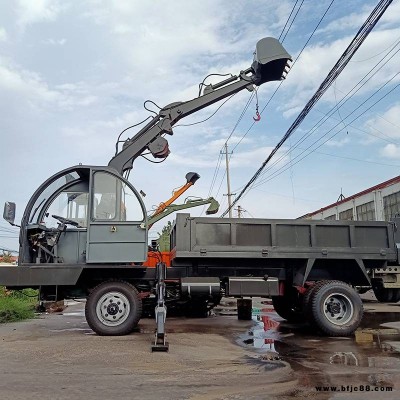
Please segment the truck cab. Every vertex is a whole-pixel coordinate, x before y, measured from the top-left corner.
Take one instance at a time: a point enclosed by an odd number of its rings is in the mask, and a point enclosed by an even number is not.
[[[146,260],[147,246],[146,212],[142,199],[133,186],[110,167],[96,167],[79,165],[64,170],[54,175],[41,185],[33,195],[27,206],[22,219],[20,234],[20,265],[36,264],[76,264],[139,263]]]

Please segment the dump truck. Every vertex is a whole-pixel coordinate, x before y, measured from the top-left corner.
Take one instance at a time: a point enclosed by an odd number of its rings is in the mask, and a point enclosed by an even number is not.
[[[56,173],[39,186],[28,202],[20,224],[18,266],[0,267],[0,284],[12,289],[39,288],[41,301],[86,297],[85,315],[89,325],[98,335],[124,335],[132,332],[142,316],[144,307],[153,307],[156,320],[156,334],[153,350],[166,350],[165,325],[167,308],[180,304],[203,316],[225,296],[242,297],[271,297],[277,313],[289,321],[296,322],[307,320],[327,335],[351,335],[359,324],[364,313],[358,292],[372,287],[381,300],[393,301],[399,298],[400,280],[397,222],[315,221],[254,219],[193,218],[187,213],[178,214],[170,237],[171,249],[167,266],[155,247],[152,254],[158,258],[155,269],[144,265],[148,252],[148,228],[147,213],[140,194],[127,179],[136,159],[145,152],[158,159],[165,159],[170,152],[166,136],[173,134],[173,125],[183,118],[245,89],[251,91],[263,83],[285,79],[292,58],[275,38],[264,38],[257,43],[253,61],[250,67],[215,84],[201,84],[199,96],[191,100],[168,104],[131,138],[126,139],[106,166],[76,165]],[[5,202],[4,219],[15,225],[15,203]]]

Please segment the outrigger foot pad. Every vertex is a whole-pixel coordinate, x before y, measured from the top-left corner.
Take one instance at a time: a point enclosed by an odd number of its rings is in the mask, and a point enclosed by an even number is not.
[[[165,335],[163,338],[159,338],[156,336],[155,344],[151,347],[152,352],[168,352],[169,350],[169,343],[165,341]]]

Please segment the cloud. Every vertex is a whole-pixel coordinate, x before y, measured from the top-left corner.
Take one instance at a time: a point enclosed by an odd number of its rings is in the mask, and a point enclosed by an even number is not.
[[[372,11],[373,7],[372,5],[367,5],[363,7],[362,6],[361,10],[357,11],[336,19],[331,22],[325,27],[318,30],[316,34],[327,33],[335,33],[336,35],[341,32],[352,29],[359,28],[365,21]],[[393,24],[398,24],[400,16],[400,2],[393,2],[389,7],[385,13],[384,13],[379,22],[380,25],[386,27],[390,26]]]
[[[216,163],[215,150],[211,151],[200,149],[194,153],[175,152],[171,153],[167,160],[176,165],[181,165],[192,166],[198,168],[215,168]],[[236,169],[246,168],[258,166],[263,162],[273,149],[273,147],[265,146],[261,147],[252,148],[246,151],[234,152],[229,163],[230,167]],[[283,149],[276,154],[275,159],[281,158],[285,150]],[[215,146],[220,151],[224,141],[218,142],[219,147]],[[287,159],[287,157],[283,157],[278,164],[278,168],[280,163],[284,163]],[[223,163],[225,166],[225,158],[223,158]]]
[[[3,59],[0,59],[0,87],[3,93],[8,93],[7,101],[10,102],[12,98],[19,99],[20,102],[32,102],[31,104],[35,107],[42,102],[51,102],[56,101],[60,97],[59,93],[50,89],[46,83],[42,80],[38,74],[28,70],[20,68]]]
[[[53,21],[57,18],[61,11],[65,10],[66,7],[65,2],[58,0],[18,0],[16,8],[17,18],[17,24],[23,29],[29,25],[40,22],[46,22]]]
[[[223,147],[226,141],[227,137],[226,137],[218,139],[214,140],[213,140],[202,145],[198,148],[202,151],[205,151],[212,154],[218,153]],[[244,144],[249,143],[251,143],[253,140],[249,138],[244,138],[241,136],[232,136],[229,138],[228,145],[228,151],[229,153],[229,148],[232,148],[232,146],[240,142]]]
[[[351,41],[353,37],[347,36],[335,40],[331,42],[326,41],[308,46],[290,72],[282,87],[288,99],[279,109],[283,111],[285,117],[290,117],[296,114],[312,96]],[[336,86],[332,86],[321,99],[329,104],[335,104],[366,75],[370,72],[371,68],[389,51],[388,43],[393,45],[395,38],[400,36],[400,28],[372,32],[347,66],[336,81]],[[356,93],[355,98],[359,97],[379,87],[398,71],[398,65],[400,61],[400,54],[398,53],[367,83]],[[392,84],[398,83],[400,77],[393,80]],[[382,54],[382,49],[386,50]]]
[[[330,140],[324,144],[328,145],[326,146],[335,147],[342,147],[350,142],[350,139],[347,137],[344,138],[339,140]]]
[[[400,139],[400,103],[397,103],[389,107],[383,114],[377,114],[372,118],[366,121],[365,126],[371,133],[382,132],[387,138],[396,139]]]
[[[57,46],[56,45],[62,46],[68,41],[64,38],[60,39],[56,39],[48,38],[50,39],[43,40],[44,45],[45,44]]]
[[[391,144],[387,144],[382,150],[381,148],[380,154],[384,157],[392,159],[400,159],[400,145]]]
[[[5,29],[1,27],[0,28],[0,42],[4,42],[6,41],[8,37],[7,38],[7,33]]]

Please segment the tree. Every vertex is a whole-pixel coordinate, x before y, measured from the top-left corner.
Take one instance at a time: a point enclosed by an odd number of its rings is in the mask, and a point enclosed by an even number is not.
[[[166,225],[162,228],[162,233],[158,232],[159,237],[157,240],[159,244],[160,250],[161,252],[170,251],[170,242],[169,237],[173,227],[171,221],[168,221]]]

